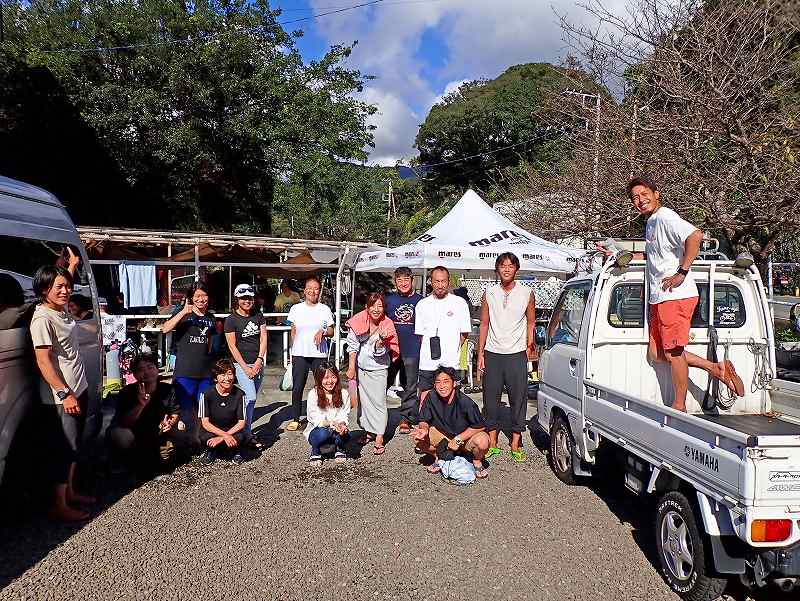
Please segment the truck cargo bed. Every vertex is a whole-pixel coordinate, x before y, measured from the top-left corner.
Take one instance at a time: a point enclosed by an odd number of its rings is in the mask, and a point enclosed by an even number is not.
[[[701,414],[694,414],[698,417],[741,432],[751,436],[775,436],[800,435],[800,425],[783,420],[778,417],[772,417],[760,414],[723,414],[719,415]]]

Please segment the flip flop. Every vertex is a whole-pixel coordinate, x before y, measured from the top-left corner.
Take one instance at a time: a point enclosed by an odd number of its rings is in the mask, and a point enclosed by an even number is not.
[[[383,445],[378,445],[376,444],[373,449],[373,454],[376,455],[380,455],[384,454],[385,450],[385,446]]]
[[[427,466],[426,471],[431,474],[436,474],[440,473],[442,469],[438,462],[434,463],[429,466]]]
[[[731,361],[726,360],[722,362],[723,371],[721,379],[726,386],[739,397],[744,397],[744,387],[742,379],[737,374]]]
[[[410,425],[406,422],[403,422],[399,425],[398,429],[398,433],[402,435],[406,435],[410,433],[411,429]]]
[[[299,421],[293,420],[287,424],[286,429],[288,431],[297,431],[300,425]]]
[[[478,479],[483,479],[487,478],[489,474],[487,469],[482,467],[480,468],[476,467],[475,470],[475,477]]]

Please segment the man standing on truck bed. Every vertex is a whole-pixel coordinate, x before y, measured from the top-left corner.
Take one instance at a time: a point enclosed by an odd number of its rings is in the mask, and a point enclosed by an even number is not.
[[[698,254],[703,236],[702,231],[680,217],[671,209],[661,205],[660,194],[655,184],[648,177],[636,177],[627,184],[627,193],[637,211],[647,219],[645,234],[646,267],[649,290],[650,317],[648,357],[651,361],[670,363],[674,393],[673,409],[685,412],[688,387],[688,367],[701,368],[723,383],[738,396],[743,396],[745,387],[728,359],[717,364],[684,350],[688,343],[692,316],[698,302],[698,290],[690,271],[691,266]]]

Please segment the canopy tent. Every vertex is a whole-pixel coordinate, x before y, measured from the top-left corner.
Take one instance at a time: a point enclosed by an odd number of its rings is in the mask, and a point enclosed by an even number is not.
[[[430,269],[439,265],[458,271],[494,271],[495,259],[500,253],[510,251],[520,259],[521,270],[546,275],[573,273],[578,258],[585,254],[584,250],[561,245],[542,239],[523,229],[494,210],[473,191],[469,189],[444,218],[415,240],[402,246],[388,249],[374,249],[360,252],[354,263],[355,272],[388,272],[402,266],[414,269]]]

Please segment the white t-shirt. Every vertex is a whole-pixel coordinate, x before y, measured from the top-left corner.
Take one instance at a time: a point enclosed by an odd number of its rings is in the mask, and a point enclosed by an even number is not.
[[[449,292],[444,298],[440,299],[432,294],[419,301],[416,308],[415,334],[422,336],[419,370],[432,371],[441,366],[451,367],[457,370],[459,365],[459,353],[462,333],[470,333],[472,328],[468,305],[464,299]],[[431,359],[430,344],[430,338],[437,335],[440,339],[441,356],[438,360]]]
[[[39,303],[35,309],[30,326],[31,337],[34,347],[51,347],[51,354],[56,360],[57,367],[65,384],[76,397],[80,397],[88,388],[84,365],[81,359],[79,342],[76,322],[69,313],[54,310]],[[42,377],[40,387],[41,399],[44,404],[64,404],[58,398],[56,389],[51,388]]]
[[[287,319],[295,328],[295,335],[292,342],[291,356],[314,357],[327,357],[327,339],[323,337],[322,343],[318,348],[314,342],[314,336],[320,330],[334,325],[334,319],[330,308],[322,302],[312,306],[305,302],[294,305],[290,308]]]
[[[682,284],[671,291],[662,290],[662,280],[676,274],[684,254],[684,245],[687,238],[699,229],[683,219],[673,210],[662,206],[648,218],[645,229],[647,274],[649,289],[649,304],[655,304],[670,300],[677,300],[698,296],[697,287],[690,271]]]

